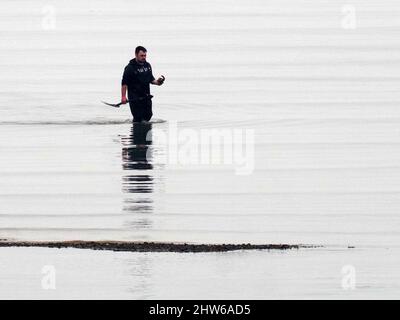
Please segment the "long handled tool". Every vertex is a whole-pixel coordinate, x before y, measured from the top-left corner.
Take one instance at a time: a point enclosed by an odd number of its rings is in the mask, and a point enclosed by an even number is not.
[[[120,102],[116,104],[109,103],[104,101],[100,101],[106,105],[118,108],[122,105],[128,103],[129,103],[128,99],[124,104],[124,102]],[[151,99],[153,98],[153,95],[148,95],[145,97],[141,97],[136,100],[142,101],[140,100]]]
[[[119,107],[124,104],[128,103],[129,101],[124,102],[126,103],[121,102],[116,104],[109,103],[102,101],[100,101],[106,105],[118,108]]]

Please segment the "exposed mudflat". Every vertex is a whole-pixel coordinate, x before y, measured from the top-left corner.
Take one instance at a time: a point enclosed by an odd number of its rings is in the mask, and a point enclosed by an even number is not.
[[[279,250],[298,249],[301,245],[277,244],[261,244],[257,245],[253,244],[198,244],[176,243],[139,242],[106,241],[72,241],[50,242],[20,241],[16,242],[8,241],[0,241],[0,247],[36,247],[59,248],[74,248],[100,250],[125,251],[138,252],[221,252],[239,250]]]

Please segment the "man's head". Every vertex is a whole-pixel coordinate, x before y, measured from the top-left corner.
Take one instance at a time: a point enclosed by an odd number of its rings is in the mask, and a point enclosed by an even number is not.
[[[146,56],[147,52],[146,48],[145,48],[141,46],[137,46],[135,50],[135,57],[137,62],[142,63],[146,62]]]

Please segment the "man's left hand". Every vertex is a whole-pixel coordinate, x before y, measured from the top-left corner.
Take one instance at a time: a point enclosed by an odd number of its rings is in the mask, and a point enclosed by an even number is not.
[[[158,85],[160,86],[164,83],[165,79],[165,78],[162,74],[161,77],[157,79]]]

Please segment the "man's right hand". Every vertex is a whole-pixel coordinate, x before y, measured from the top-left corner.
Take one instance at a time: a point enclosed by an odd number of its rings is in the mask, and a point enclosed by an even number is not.
[[[128,101],[126,97],[122,97],[121,99],[121,103],[124,104],[126,104]]]

